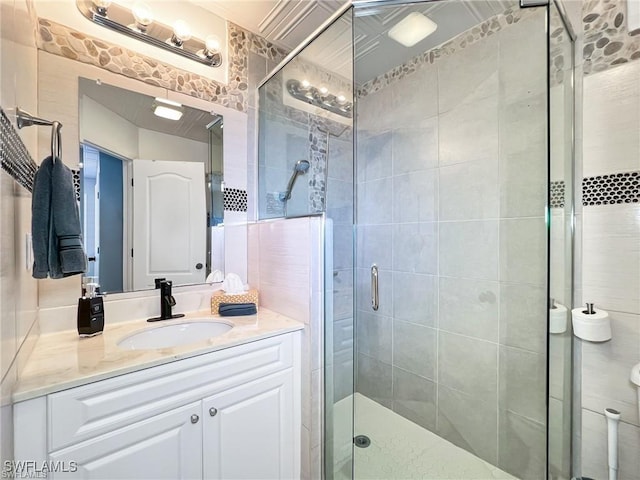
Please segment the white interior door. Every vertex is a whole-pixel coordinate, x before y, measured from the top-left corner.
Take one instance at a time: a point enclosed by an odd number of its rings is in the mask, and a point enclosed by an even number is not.
[[[205,196],[204,163],[195,162],[133,160],[133,275],[134,289],[155,288],[154,278],[163,277],[173,281],[175,285],[201,283],[205,281],[206,247],[206,219]]]

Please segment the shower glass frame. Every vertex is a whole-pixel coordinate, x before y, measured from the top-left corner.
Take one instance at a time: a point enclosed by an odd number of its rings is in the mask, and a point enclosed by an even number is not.
[[[550,4],[541,8],[546,8],[547,28],[546,36],[547,60],[551,62],[552,9],[565,27],[571,59],[570,84],[564,96],[564,131],[565,139],[563,163],[563,180],[565,184],[565,204],[563,222],[564,248],[563,283],[569,294],[564,296],[564,303],[572,307],[574,216],[573,182],[574,178],[574,109],[573,53],[575,37],[563,9],[555,0],[551,0]],[[323,452],[322,478],[334,478],[334,451],[335,445],[334,390],[337,373],[333,349],[335,337],[334,324],[325,318],[324,332],[325,356],[322,429],[323,435],[321,448]],[[551,473],[551,456],[546,459],[547,473],[562,478],[570,478],[574,439],[572,433],[576,425],[566,421],[574,415],[571,396],[573,376],[572,360],[573,346],[569,325],[569,334],[565,337],[561,351],[562,359],[562,380],[566,395],[562,400],[562,406],[565,410],[561,425],[563,451],[561,464]],[[402,0],[368,1],[348,2],[288,56],[259,84],[260,89],[306,48],[319,38],[341,17],[351,16],[352,42],[352,59],[355,55],[354,26],[356,9],[374,6],[384,8],[399,5],[428,3],[424,0]],[[327,248],[325,252],[325,315],[333,306],[333,287],[328,280],[334,277],[333,259],[329,260],[327,256],[333,253],[333,248]],[[550,140],[552,124],[551,111],[553,101],[550,94],[551,84],[551,71],[547,68],[547,133]],[[546,388],[548,393],[547,402],[551,401],[549,372],[555,360],[551,357],[552,341],[547,334],[547,365]],[[551,221],[551,183],[549,178],[547,189],[547,244],[548,252],[552,247],[550,239]],[[356,219],[353,218],[353,239],[351,252],[354,292],[356,283]],[[356,213],[356,200],[357,180],[355,175],[357,158],[356,141],[353,139],[352,167],[353,171],[354,217]],[[549,414],[549,403],[547,403],[546,449],[552,448],[549,436],[555,420]],[[356,355],[355,339],[356,335],[355,313],[357,309],[354,298],[353,312],[352,355]],[[547,146],[548,172],[552,166],[553,147],[549,139]],[[333,240],[333,231],[325,230],[324,241],[327,247]],[[353,424],[354,414],[352,402],[349,421],[351,425],[349,439],[353,438],[354,430]],[[353,131],[357,132],[357,102],[355,102]],[[550,275],[551,254],[547,254],[547,275]],[[351,444],[351,478],[353,478],[353,444]],[[331,217],[325,213],[325,225],[332,226]],[[355,358],[353,358],[353,390],[355,393]],[[353,67],[352,78],[355,93],[355,62],[351,61]],[[552,279],[547,280],[547,293],[550,293]],[[301,216],[313,215],[312,211]]]

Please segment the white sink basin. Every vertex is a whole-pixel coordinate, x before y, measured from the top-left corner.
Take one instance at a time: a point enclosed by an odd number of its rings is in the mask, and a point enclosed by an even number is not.
[[[195,319],[188,322],[176,324],[153,327],[127,336],[121,339],[117,344],[119,348],[130,350],[138,350],[155,349],[179,346],[188,344],[222,335],[232,329],[233,325],[225,322],[217,321],[206,321]]]

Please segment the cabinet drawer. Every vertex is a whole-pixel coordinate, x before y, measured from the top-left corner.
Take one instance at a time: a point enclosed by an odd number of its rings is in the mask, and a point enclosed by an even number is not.
[[[47,400],[49,451],[56,450],[158,414],[204,397],[290,367],[293,363],[293,334],[286,334],[135,372],[49,395]]]
[[[68,471],[55,471],[49,472],[49,477],[55,480],[62,479],[160,480],[195,479],[202,478],[202,439],[201,402],[194,402],[81,443],[49,454],[49,460],[55,465],[66,465]],[[192,416],[198,416],[197,422],[192,420]],[[77,468],[68,468],[75,464]]]

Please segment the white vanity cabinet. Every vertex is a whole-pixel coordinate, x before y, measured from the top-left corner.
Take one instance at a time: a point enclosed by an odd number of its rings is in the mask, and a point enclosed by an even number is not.
[[[16,460],[43,462],[66,471],[50,472],[48,478],[103,479],[285,479],[300,478],[300,332],[293,332],[146,369],[16,403],[14,407],[15,451]]]

